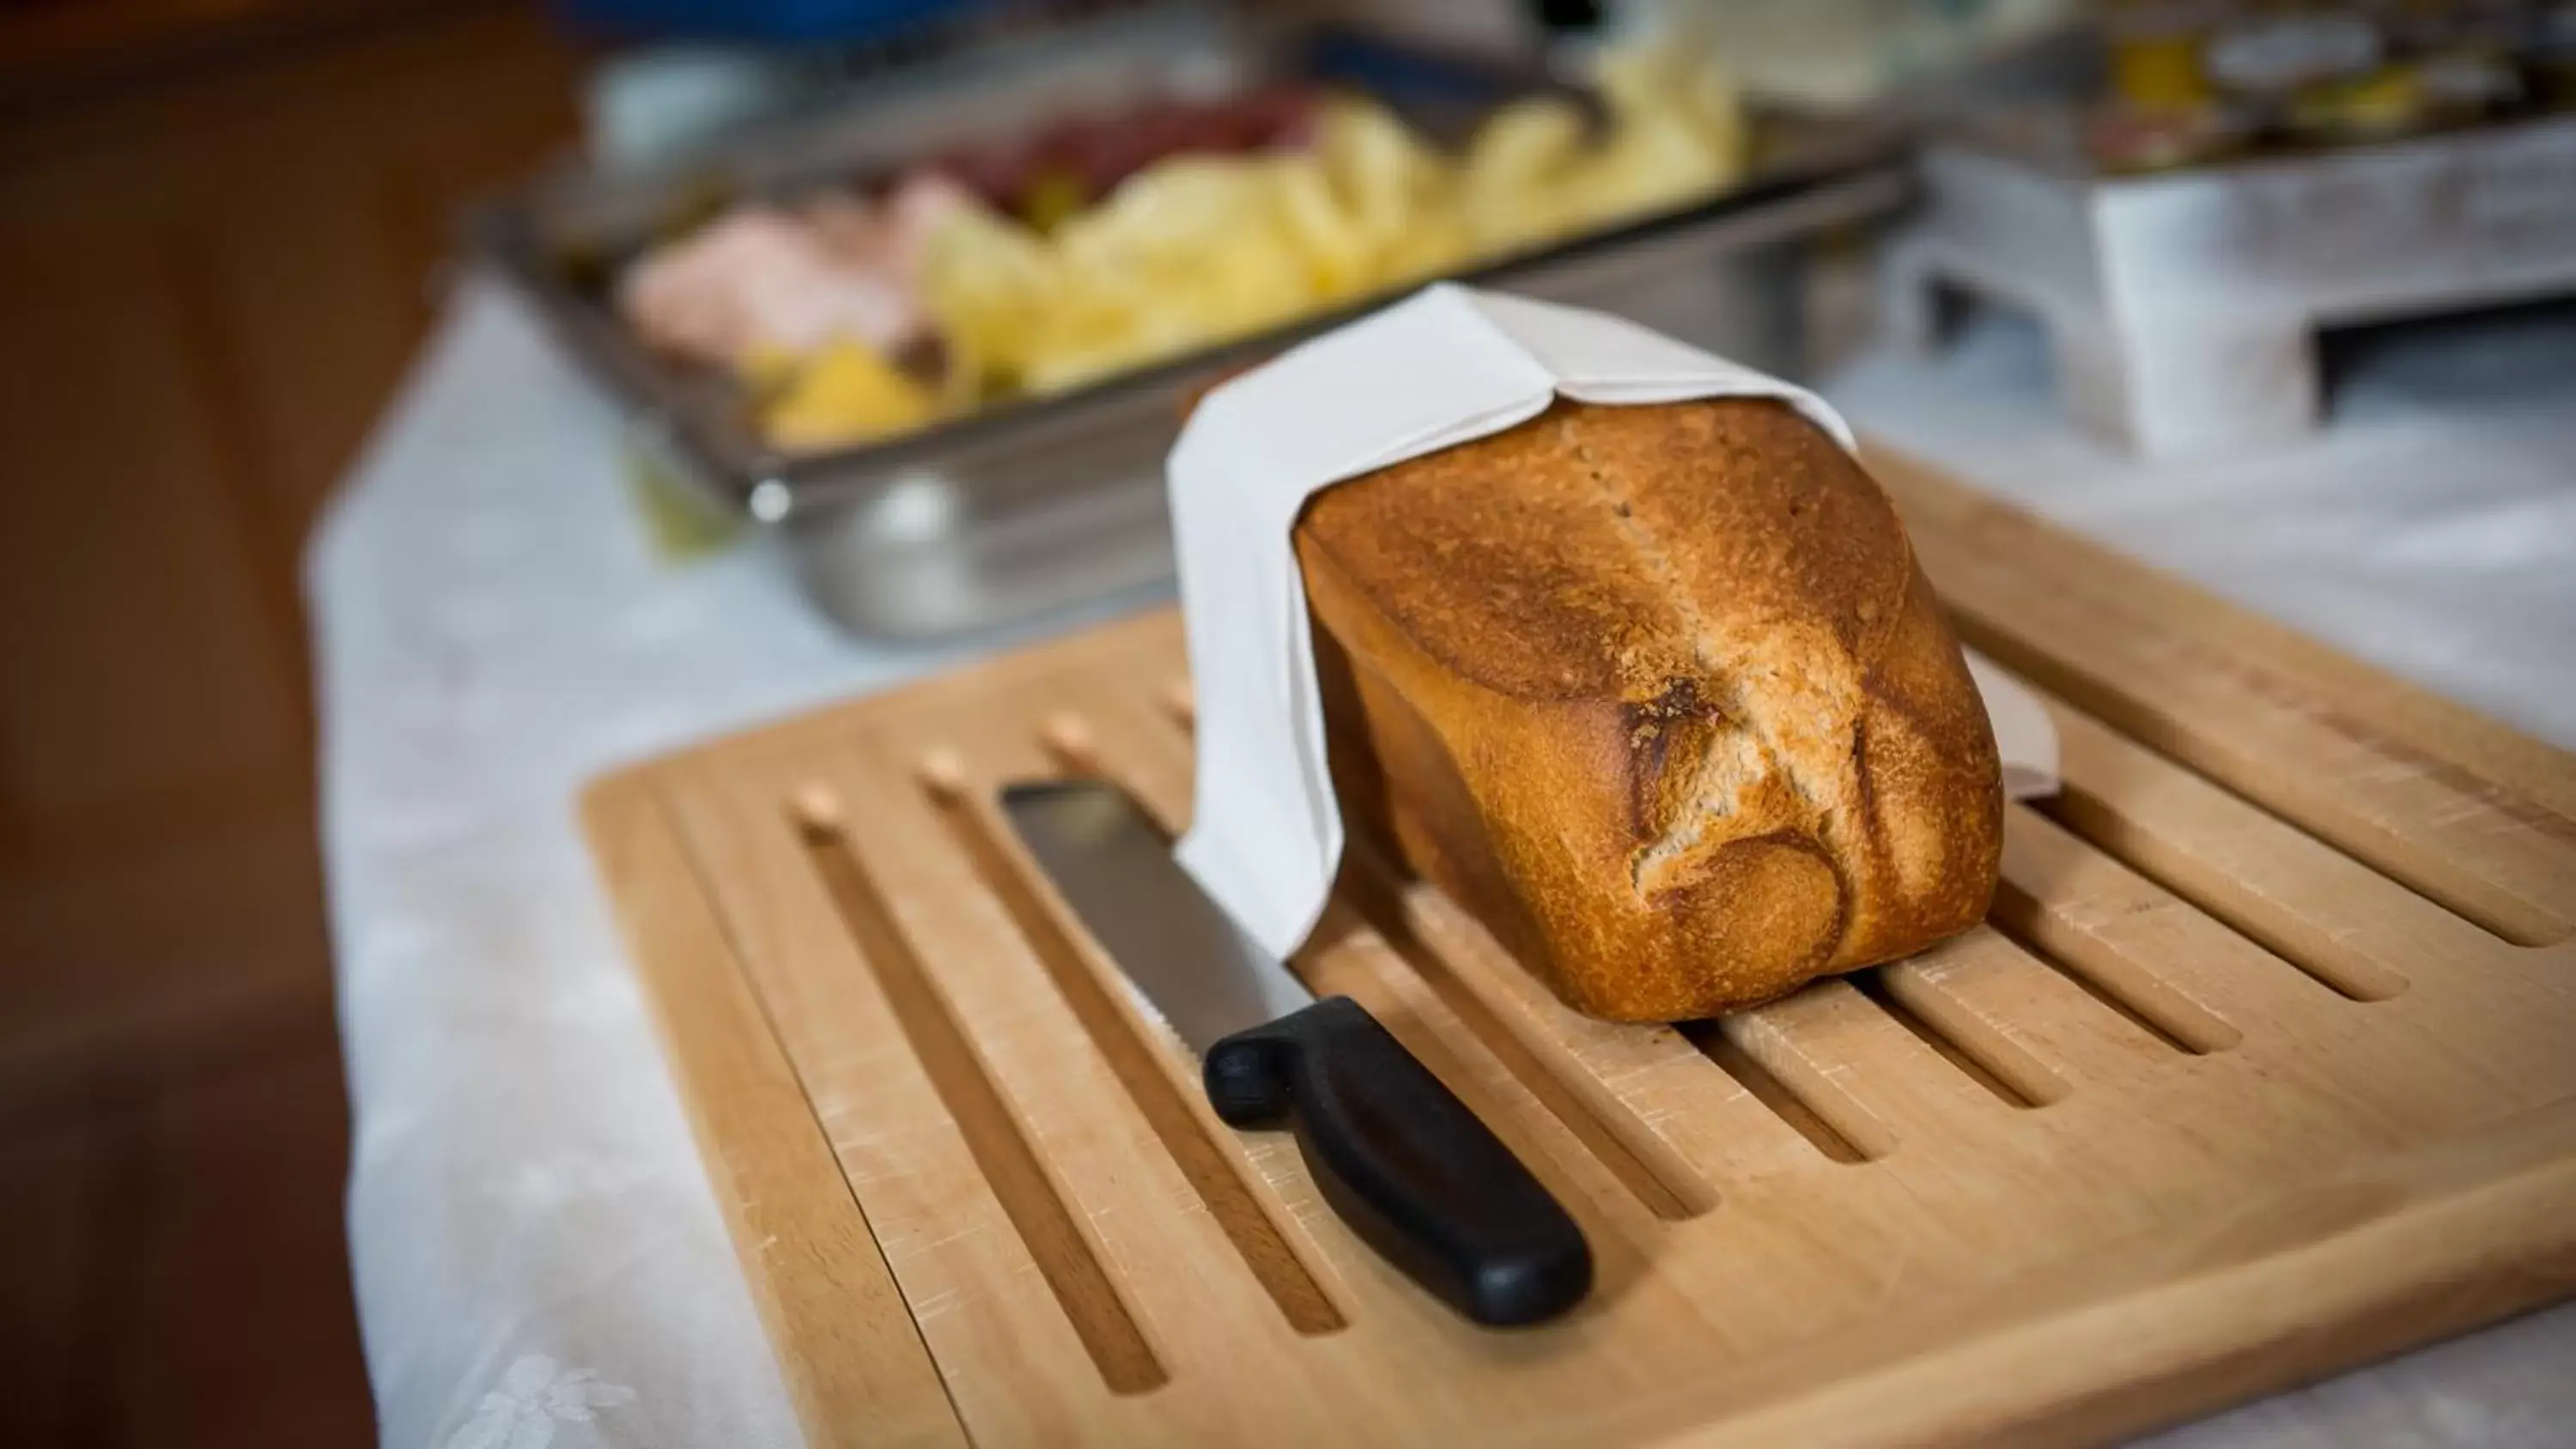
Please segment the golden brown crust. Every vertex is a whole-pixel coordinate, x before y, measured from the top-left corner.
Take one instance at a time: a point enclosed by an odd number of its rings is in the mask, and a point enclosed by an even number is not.
[[[1741,399],[1627,408],[1562,403],[1520,427],[1343,483],[1312,501],[1295,536],[1311,606],[1331,643],[1319,646],[1338,785],[1350,814],[1473,910],[1578,1010],[1618,1020],[1678,1020],[1759,1004],[1819,975],[1892,959],[1975,924],[1992,894],[2001,842],[2000,770],[1982,706],[1887,498],[1844,451],[1783,404]]]

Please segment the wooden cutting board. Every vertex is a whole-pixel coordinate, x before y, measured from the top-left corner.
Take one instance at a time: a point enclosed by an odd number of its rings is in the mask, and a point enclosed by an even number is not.
[[[1147,1021],[996,815],[996,782],[1079,769],[1113,775],[1175,827],[1189,812],[1189,739],[1177,617],[1154,614],[626,771],[589,794],[586,821],[786,1379],[813,1443],[1901,1444],[1985,1438],[2096,1441],[2307,1379],[2554,1299],[2576,1279],[2576,761],[1893,458],[1875,459],[1964,635],[2046,694],[2064,738],[2065,796],[2010,815],[2002,892],[1987,927],[1925,954],[1706,1027],[1621,1028],[1568,1014],[1443,897],[1360,861],[1298,969],[1316,990],[1357,996],[1493,1125],[1580,1217],[1600,1258],[1600,1291],[1570,1322],[1507,1334],[1469,1328],[1377,1261],[1318,1200],[1289,1140],[1220,1126],[1197,1091],[1195,1062]]]

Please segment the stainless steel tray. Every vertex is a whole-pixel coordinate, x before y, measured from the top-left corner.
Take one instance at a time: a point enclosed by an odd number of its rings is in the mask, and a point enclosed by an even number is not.
[[[1169,578],[1172,568],[1159,469],[1189,395],[1214,377],[1350,316],[1336,313],[1057,397],[1011,402],[886,443],[794,457],[767,447],[747,425],[729,386],[643,349],[567,258],[623,259],[697,198],[779,193],[878,174],[963,135],[1002,132],[1062,106],[1181,72],[1201,83],[1247,84],[1293,74],[1360,84],[1433,136],[1454,137],[1492,104],[1543,82],[1347,31],[1317,32],[1202,12],[1125,18],[1075,56],[1054,45],[1038,81],[999,66],[926,78],[861,110],[751,137],[678,168],[635,177],[576,171],[547,178],[473,219],[476,250],[523,291],[569,350],[624,405],[637,442],[658,467],[721,508],[778,529],[806,590],[829,617],[861,635],[921,637],[978,629]],[[1766,125],[1765,158],[1745,184],[1701,205],[1475,269],[1468,278],[1532,295],[1616,310],[1749,365],[1790,375],[1801,370],[1801,263],[1816,234],[1896,210],[1910,187],[1891,123],[1788,121]]]

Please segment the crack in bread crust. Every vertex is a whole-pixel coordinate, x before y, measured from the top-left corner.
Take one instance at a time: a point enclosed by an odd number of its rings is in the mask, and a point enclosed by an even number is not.
[[[1719,658],[1698,595],[1647,522],[1638,517],[1633,498],[1594,449],[1575,435],[1571,417],[1558,422],[1576,457],[1607,502],[1617,532],[1649,579],[1673,604],[1686,631],[1695,675],[1668,683],[1665,696],[1683,692],[1710,702],[1712,728],[1702,735],[1687,796],[1633,853],[1629,873],[1631,887],[1641,899],[1650,898],[1718,823],[1734,814],[1743,785],[1777,779],[1793,794],[1814,830],[1815,854],[1832,872],[1840,905],[1838,930],[1826,954],[1839,950],[1851,919],[1851,886],[1839,848],[1843,833],[1839,807],[1822,798],[1767,723],[1766,711],[1755,707],[1734,670]],[[1850,726],[1855,745],[1847,758],[1857,758],[1858,720]],[[1777,839],[1777,831],[1751,839]]]

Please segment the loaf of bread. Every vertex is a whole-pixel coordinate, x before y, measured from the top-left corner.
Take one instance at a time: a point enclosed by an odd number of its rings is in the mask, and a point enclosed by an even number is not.
[[[1975,925],[1997,880],[2003,807],[1996,747],[1976,689],[1886,495],[1832,439],[1782,403],[1735,398],[1638,407],[1563,403],[1509,431],[1364,475],[1314,497],[1294,535],[1314,619],[1336,789],[1349,819],[1463,904],[1576,1010],[1611,1020],[1668,1022],[1762,1004],[1816,977],[1894,959]]]

